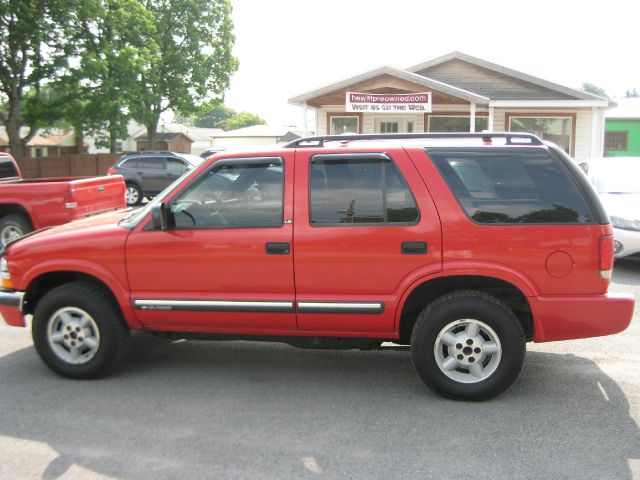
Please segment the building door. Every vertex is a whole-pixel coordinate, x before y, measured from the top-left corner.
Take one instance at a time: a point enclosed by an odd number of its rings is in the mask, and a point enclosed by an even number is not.
[[[416,132],[416,128],[417,120],[415,116],[402,116],[384,115],[380,116],[374,117],[374,133],[390,134],[391,133],[412,133]]]

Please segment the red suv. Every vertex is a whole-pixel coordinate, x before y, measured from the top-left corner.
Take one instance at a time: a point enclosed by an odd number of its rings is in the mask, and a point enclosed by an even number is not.
[[[145,330],[175,338],[276,340],[311,348],[384,348],[385,341],[410,346],[417,373],[437,393],[456,399],[479,400],[492,398],[513,383],[522,368],[526,341],[542,342],[606,335],[624,330],[632,320],[633,296],[607,293],[613,262],[613,230],[596,194],[579,168],[558,148],[526,133],[484,133],[480,134],[426,134],[313,137],[259,153],[221,152],[191,171],[142,209],[105,214],[40,232],[9,244],[3,254],[0,311],[8,324],[22,326],[30,313],[35,347],[47,366],[65,377],[84,378],[106,375],[126,355],[130,330]]]

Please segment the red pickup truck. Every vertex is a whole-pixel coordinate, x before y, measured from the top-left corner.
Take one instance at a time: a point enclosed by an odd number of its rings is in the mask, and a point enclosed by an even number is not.
[[[106,375],[124,358],[131,330],[144,330],[172,338],[275,340],[310,348],[384,348],[388,342],[410,346],[413,362],[421,379],[437,393],[456,399],[481,400],[497,396],[516,380],[524,363],[526,341],[543,342],[615,334],[630,325],[634,307],[633,295],[607,293],[613,266],[613,238],[610,220],[584,174],[561,149],[526,133],[315,136],[279,148],[217,154],[186,174],[142,209],[105,214],[47,230],[9,244],[1,266],[0,312],[9,325],[26,326],[25,316],[33,315],[31,327],[36,350],[49,368],[66,377],[87,378]]]
[[[8,154],[0,152],[0,246],[4,247],[10,242],[35,229],[63,224],[93,214],[125,207],[124,186],[122,177],[118,176],[62,178],[22,179],[20,170],[13,158]]]

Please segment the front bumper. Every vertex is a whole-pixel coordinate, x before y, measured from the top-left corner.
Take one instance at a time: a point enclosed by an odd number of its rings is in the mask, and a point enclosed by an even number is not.
[[[632,294],[609,293],[601,295],[575,296],[541,296],[528,298],[532,308],[535,333],[534,342],[542,342],[603,336],[618,333],[626,329],[629,325],[633,316],[635,300]]]
[[[22,327],[26,326],[24,319],[23,306],[24,292],[16,291],[8,291],[0,290],[0,313],[7,324],[13,326],[18,326]]]

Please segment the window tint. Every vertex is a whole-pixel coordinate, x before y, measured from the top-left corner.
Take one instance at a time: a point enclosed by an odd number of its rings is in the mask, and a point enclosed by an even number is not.
[[[264,163],[252,161],[245,163],[235,163],[214,167],[205,174],[194,181],[195,182],[170,203],[176,228],[210,228],[261,227],[280,226],[283,222],[283,195],[284,173],[281,159],[265,159]]]
[[[138,168],[138,158],[135,158],[127,160],[120,165],[120,167],[129,168]]]
[[[310,196],[311,224],[318,225],[368,223],[405,223],[419,221],[419,212],[413,196],[404,179],[392,161],[375,158],[342,158],[338,156],[334,159],[312,159],[310,169]]]
[[[427,154],[433,160],[470,219],[478,223],[503,224],[553,224],[592,223],[592,215],[584,199],[564,169],[546,150],[521,148],[509,150],[488,148],[474,151],[467,149],[427,149]]]
[[[149,169],[165,169],[165,160],[160,157],[145,157],[138,159],[138,164],[136,168]]]
[[[167,161],[167,169],[173,171],[177,173],[186,171],[188,169],[185,163],[182,161],[178,159],[174,158],[167,158],[166,163]]]
[[[0,156],[0,178],[4,178],[19,177],[18,172],[15,167],[11,158],[4,156]]]

